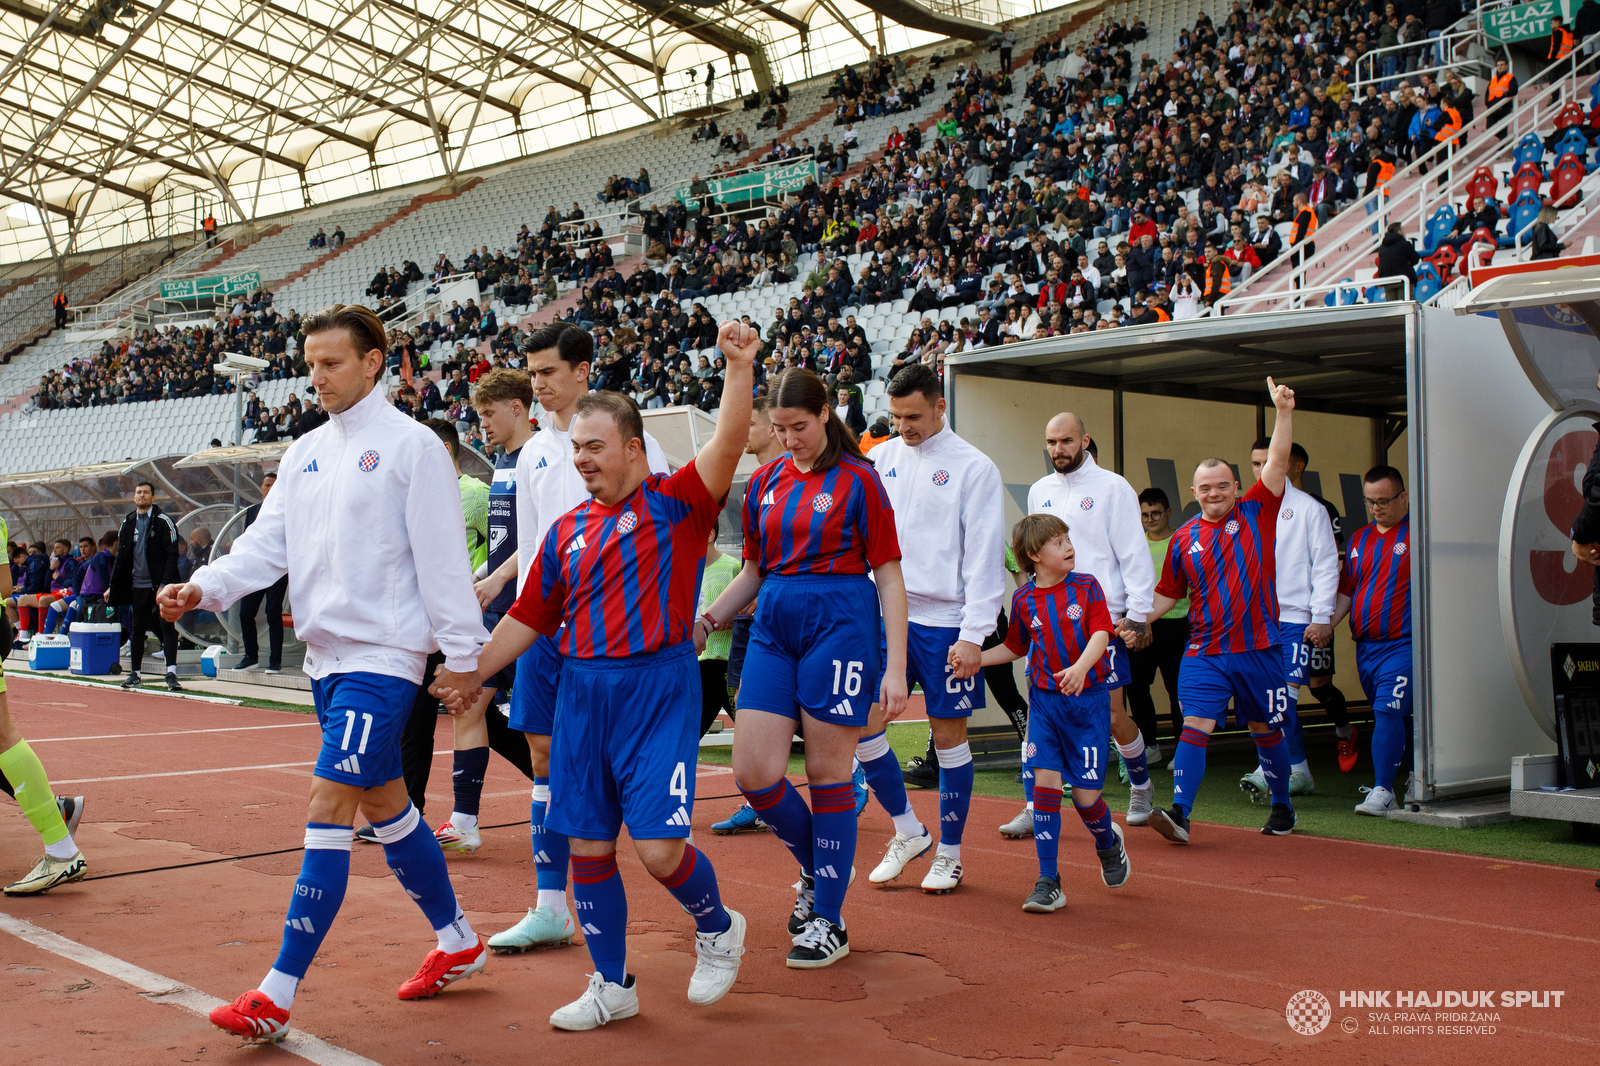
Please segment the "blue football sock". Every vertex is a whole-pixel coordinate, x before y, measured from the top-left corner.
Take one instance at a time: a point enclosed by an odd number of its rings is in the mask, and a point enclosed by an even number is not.
[[[485,747],[454,751],[452,780],[454,795],[453,811],[476,818],[479,813],[482,789],[491,750]]]
[[[1198,729],[1185,726],[1182,730],[1172,764],[1174,779],[1174,793],[1173,806],[1187,817],[1192,808],[1205,772],[1206,750],[1210,735]]]
[[[1288,745],[1288,756],[1291,768],[1307,762],[1306,750],[1301,722],[1298,715],[1299,689],[1291,686],[1289,693],[1284,730],[1285,738]]]
[[[1252,737],[1257,746],[1260,763],[1274,804],[1290,804],[1289,783],[1290,770],[1287,744],[1280,730],[1275,729],[1268,733],[1252,733]]]
[[[608,981],[623,984],[627,978],[625,934],[628,910],[624,886],[613,854],[595,857],[577,856],[572,857],[574,898],[580,915],[586,944],[597,971]]]
[[[1371,744],[1376,786],[1392,790],[1395,778],[1400,768],[1407,739],[1406,716],[1380,710],[1375,714]]]
[[[815,914],[827,918],[837,925],[843,924],[840,914],[849,883],[856,845],[857,829],[853,789],[849,782],[837,784],[811,786],[813,834],[814,840]]]
[[[1149,783],[1145,743],[1142,733],[1136,733],[1135,739],[1126,745],[1117,742],[1117,747],[1127,768],[1130,785],[1142,788]]]
[[[406,811],[392,819],[372,824],[384,849],[387,863],[409,896],[414,899],[439,937],[441,950],[459,951],[476,942],[457,902],[440,845],[416,808],[408,804]]]
[[[549,777],[537,777],[533,779],[532,798],[530,809],[530,830],[537,889],[564,892],[567,887],[570,846],[566,835],[547,832],[544,826],[549,800]]]
[[[909,816],[912,823],[920,824],[910,806],[900,765],[888,743],[885,731],[869,737],[863,736],[857,746],[857,757],[874,796],[896,822],[897,830],[903,832],[902,821]]]
[[[1074,800],[1074,806],[1078,814],[1093,836],[1097,849],[1108,849],[1116,846],[1116,836],[1112,826],[1112,819],[1108,808],[1102,797],[1089,807],[1078,806]]]
[[[1022,771],[1022,781],[1026,802],[1031,806],[1035,805],[1036,801],[1033,769],[1024,764]]]
[[[304,977],[339,909],[345,895],[349,876],[352,827],[308,822],[301,870],[290,902],[279,954],[273,968],[296,979]]]
[[[965,742],[951,749],[935,749],[940,766],[940,845],[958,847],[962,842],[964,827],[968,816],[974,779],[974,768],[969,745]]]
[[[1040,877],[1060,879],[1057,862],[1060,830],[1060,809],[1063,793],[1061,789],[1035,785],[1033,804],[1034,840],[1040,868]]]
[[[692,844],[688,844],[677,870],[666,878],[657,879],[694,917],[698,931],[704,933],[719,933],[728,929],[733,921],[722,904],[715,872],[711,861]]]
[[[771,827],[775,835],[790,851],[804,874],[811,875],[813,871],[813,819],[811,810],[786,778],[781,778],[777,783],[764,789],[753,791],[740,788],[746,799],[761,820]],[[854,802],[852,794],[851,804],[853,813]]]

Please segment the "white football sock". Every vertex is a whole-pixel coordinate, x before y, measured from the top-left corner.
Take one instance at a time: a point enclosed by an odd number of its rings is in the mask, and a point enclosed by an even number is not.
[[[259,986],[259,991],[268,996],[276,1006],[286,1011],[291,1009],[300,979],[273,968]]]
[[[937,847],[937,854],[948,855],[959,863],[961,858],[961,845],[940,843]]]
[[[459,830],[469,830],[476,829],[478,822],[478,816],[474,814],[465,814],[453,811],[450,820],[450,824]]]
[[[554,914],[559,916],[567,911],[567,897],[565,889],[538,889],[537,893],[536,908],[549,908]]]
[[[1291,772],[1305,774],[1308,778],[1311,777],[1311,773],[1308,761],[1291,764]]]
[[[925,834],[926,830],[923,825],[908,804],[908,808],[904,813],[892,816],[896,831],[905,837],[912,838]]]
[[[46,854],[53,858],[60,859],[70,859],[80,851],[70,835],[52,844],[45,845]]]
[[[1350,725],[1336,727],[1336,736],[1341,739],[1349,739],[1353,733],[1353,727]]]
[[[456,919],[444,927],[434,930],[438,939],[439,950],[451,954],[467,950],[478,943],[478,939],[458,906],[458,911]]]

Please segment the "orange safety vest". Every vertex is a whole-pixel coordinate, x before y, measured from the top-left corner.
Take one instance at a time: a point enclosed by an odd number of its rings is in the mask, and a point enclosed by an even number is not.
[[[1395,164],[1380,159],[1376,162],[1378,167],[1377,182],[1377,188],[1383,190],[1387,195],[1387,183],[1393,176],[1396,170]]]
[[[1510,84],[1514,79],[1514,75],[1509,70],[1506,74],[1493,78],[1486,93],[1486,100],[1491,103],[1497,101],[1509,92]]]
[[[1231,278],[1225,264],[1220,272],[1215,271],[1208,263],[1206,275],[1206,288],[1202,296],[1209,297],[1227,295],[1231,288]],[[1219,258],[1218,262],[1223,262]]]
[[[1446,121],[1436,133],[1435,138],[1436,142],[1442,142],[1453,139],[1459,132],[1463,125],[1461,116],[1458,110],[1450,106],[1446,105],[1441,108],[1446,117]]]
[[[1572,51],[1575,42],[1573,34],[1563,27],[1559,32],[1561,36],[1558,49],[1552,41],[1553,55],[1547,56],[1547,60],[1558,60],[1566,57]]]
[[[203,221],[203,225],[204,231],[208,234],[214,233],[217,226],[216,220],[212,216],[208,215]]]
[[[59,292],[53,301],[56,309],[65,310],[68,305],[67,297],[64,292]]]
[[[1291,244],[1297,244],[1310,239],[1316,232],[1318,225],[1316,212],[1308,208],[1298,213],[1295,218]],[[1309,223],[1307,227],[1302,229],[1301,218],[1309,218]]]

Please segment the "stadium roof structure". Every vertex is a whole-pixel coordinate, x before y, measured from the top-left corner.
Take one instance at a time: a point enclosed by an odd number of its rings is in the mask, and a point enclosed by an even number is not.
[[[33,228],[35,251],[58,257],[88,247],[149,239],[192,226],[204,209],[235,222],[458,172],[682,113],[704,104],[704,91],[689,71],[717,62],[719,101],[865,59],[870,49],[891,52],[952,36],[981,41],[1012,9],[998,0],[400,0],[0,0],[0,200],[0,229]]]
[[[1098,331],[978,350],[949,357],[946,363],[967,374],[1252,405],[1264,403],[1266,376],[1295,388],[1297,408],[1374,418],[1402,428],[1408,405],[1408,358],[1411,302],[1343,307],[1326,307],[1215,317]]]

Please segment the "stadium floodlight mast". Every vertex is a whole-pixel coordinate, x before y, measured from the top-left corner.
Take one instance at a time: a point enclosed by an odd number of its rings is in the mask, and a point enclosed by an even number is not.
[[[222,361],[214,364],[214,372],[232,378],[235,385],[236,407],[234,446],[243,445],[243,377],[263,371],[270,364],[266,360],[236,352],[225,352],[222,356]],[[235,508],[240,505],[237,490],[239,470],[236,461],[234,475],[235,490],[234,501]]]

